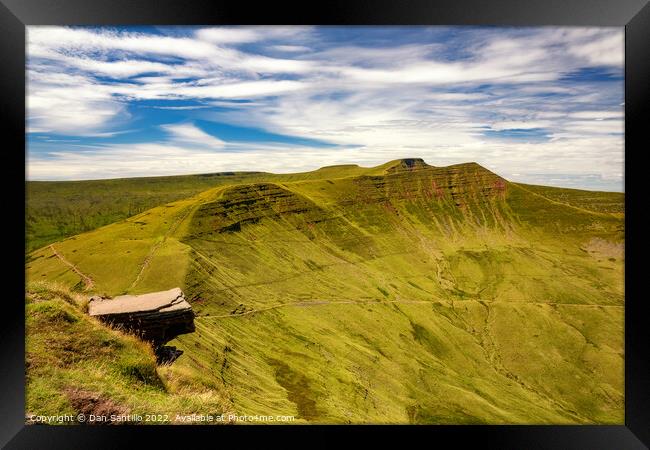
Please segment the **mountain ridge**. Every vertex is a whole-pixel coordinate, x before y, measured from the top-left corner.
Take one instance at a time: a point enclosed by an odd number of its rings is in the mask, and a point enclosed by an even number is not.
[[[94,229],[141,213],[151,208],[192,196],[216,186],[261,181],[286,182],[325,179],[333,179],[364,175],[383,175],[387,167],[398,165],[405,160],[418,158],[404,158],[373,167],[361,167],[353,164],[322,167],[314,171],[292,174],[273,174],[262,172],[226,172],[209,174],[85,181],[26,182],[26,251],[31,251],[70,236]],[[587,191],[564,190],[559,188],[537,187],[543,194],[561,201],[595,208],[604,212],[621,212],[623,194],[609,193],[599,193],[595,195]],[[446,167],[463,166],[457,164]]]

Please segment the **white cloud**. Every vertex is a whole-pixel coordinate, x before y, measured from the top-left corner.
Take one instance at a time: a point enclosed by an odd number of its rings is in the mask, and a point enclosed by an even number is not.
[[[30,132],[54,132],[62,134],[75,135],[91,134],[104,130],[106,125],[114,121],[118,118],[127,119],[126,106],[119,102],[115,101],[108,90],[87,78],[81,77],[67,77],[60,74],[52,76],[46,76],[54,83],[46,83],[28,80],[28,95],[26,100],[28,113],[28,128]]]
[[[423,62],[393,69],[368,69],[357,67],[350,67],[333,70],[357,82],[388,84],[413,84],[417,83],[435,85],[443,84],[450,85],[474,82],[485,82],[489,81],[518,83],[553,80],[558,77],[557,73],[545,71],[534,72],[530,70],[511,68],[501,61],[496,63],[475,63]]]
[[[469,101],[484,100],[490,97],[486,95],[479,93],[473,93],[451,92],[438,92],[429,95],[428,99],[435,102],[436,101],[448,102],[459,101]]]
[[[163,125],[162,128],[173,136],[173,140],[176,142],[192,146],[200,146],[210,148],[221,148],[225,146],[225,142],[209,134],[192,124],[171,124],[167,125]]]
[[[275,46],[270,46],[270,49],[282,52],[306,52],[311,51],[309,47],[294,45],[273,45]]]
[[[572,54],[586,59],[589,64],[594,65],[608,65],[621,67],[624,62],[624,34],[620,33],[610,33],[601,35],[596,38],[581,42],[578,44],[569,45],[569,50]]]
[[[159,72],[168,72],[169,65],[147,61],[129,60],[113,61],[109,62],[103,61],[99,61],[88,58],[66,58],[66,61],[72,65],[87,72],[115,77],[128,77],[144,73]]]
[[[571,118],[580,119],[606,120],[621,120],[623,117],[623,111],[621,107],[621,110],[615,111],[610,110],[608,111],[580,111],[574,112],[569,115]]]
[[[236,44],[283,39],[298,40],[303,39],[309,35],[313,29],[312,27],[300,26],[287,27],[283,26],[253,26],[249,27],[215,27],[199,29],[194,33],[197,39],[217,44]],[[291,52],[296,50],[287,50]]]
[[[499,131],[503,130],[520,129],[532,129],[545,128],[550,126],[552,122],[544,121],[505,121],[501,122],[495,122],[491,124],[491,129]]]
[[[619,120],[608,120],[604,121],[592,120],[588,120],[584,121],[571,121],[566,123],[561,129],[569,133],[573,133],[575,135],[594,135],[599,134],[622,133],[624,132],[624,123]]]
[[[107,29],[99,30],[53,26],[30,26],[27,31],[28,49],[28,56],[35,56],[47,49],[56,51],[60,50],[71,55],[87,53],[91,51],[98,52],[120,51],[133,53],[141,55],[153,55],[176,56],[180,58],[203,58],[220,56],[219,48],[207,42],[185,37],[162,36],[140,33],[111,31]]]
[[[296,60],[272,58],[259,56],[249,56],[240,60],[236,65],[237,68],[262,73],[294,73],[298,74],[310,72],[317,70],[313,62]]]
[[[248,81],[244,82],[214,85],[181,85],[169,90],[169,94],[191,98],[195,97],[202,98],[241,98],[274,95],[299,90],[305,88],[305,83],[291,80],[285,80],[271,81],[262,80],[258,81]]]
[[[250,28],[217,27],[213,28],[207,28],[199,30],[195,33],[196,37],[200,40],[220,44],[247,43],[254,42],[260,39],[259,33]]]

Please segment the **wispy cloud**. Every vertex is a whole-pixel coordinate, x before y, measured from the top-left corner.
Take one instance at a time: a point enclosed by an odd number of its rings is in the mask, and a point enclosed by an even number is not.
[[[174,141],[182,144],[186,144],[191,146],[195,146],[211,148],[221,148],[225,146],[225,142],[216,137],[209,134],[197,127],[191,124],[171,124],[169,125],[163,125],[162,128],[172,135]]]
[[[275,50],[281,52],[306,52],[311,51],[309,47],[294,45],[274,45],[270,47],[270,50]]]
[[[305,26],[295,26],[291,27],[281,26],[254,26],[250,27],[215,27],[199,29],[195,34],[197,39],[217,44],[234,44],[249,43],[263,41],[285,41],[300,40],[304,39],[313,31],[313,27]],[[294,48],[288,51],[294,51],[296,46],[284,46]]]

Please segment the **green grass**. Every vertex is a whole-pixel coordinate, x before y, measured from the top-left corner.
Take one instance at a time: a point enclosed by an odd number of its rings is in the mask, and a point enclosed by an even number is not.
[[[82,278],[46,247],[27,254],[27,280],[48,280],[90,295],[93,291],[113,295],[182,287],[197,314],[195,331],[171,342],[186,352],[172,365],[167,383],[188,395],[208,389],[229,400],[231,409],[240,414],[283,414],[311,423],[623,423],[623,221],[611,197],[606,211],[592,200],[601,193],[562,196],[556,187],[547,198],[545,189],[513,184],[473,163],[440,168],[396,161],[374,168],[324,168],[319,173],[286,175],[281,179],[222,185],[95,230],[54,243],[55,250],[95,284],[85,292]]]
[[[364,174],[368,169],[353,165],[326,167],[310,172],[283,175],[260,172],[229,172],[193,175],[75,181],[26,181],[26,250],[29,252],[64,238],[95,229],[140,213],[157,206],[193,196],[213,187],[240,183],[263,181],[292,181],[308,179],[323,179]]]
[[[619,215],[624,213],[624,193],[612,192],[588,191],[584,190],[532,185],[517,183],[521,187],[552,200],[591,211],[605,213],[610,213]]]

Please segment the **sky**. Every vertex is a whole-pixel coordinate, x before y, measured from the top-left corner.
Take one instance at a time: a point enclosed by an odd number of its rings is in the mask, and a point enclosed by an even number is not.
[[[250,27],[65,27],[27,26],[27,142],[26,175],[29,180],[79,180],[251,170],[284,173],[305,171],[336,164],[378,165],[393,159],[419,157],[435,167],[473,161],[514,182],[623,192],[624,176],[624,28],[565,28],[312,26]]]

